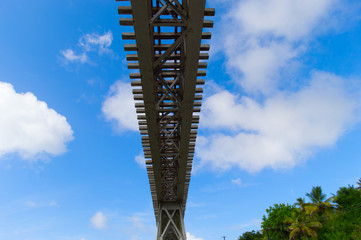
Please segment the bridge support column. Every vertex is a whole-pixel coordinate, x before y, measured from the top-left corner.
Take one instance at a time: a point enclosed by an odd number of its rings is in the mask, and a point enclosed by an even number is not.
[[[157,240],[186,240],[186,237],[184,225],[184,210],[182,209],[180,204],[174,203],[162,203],[159,208],[160,210],[157,225],[158,228],[157,233]]]

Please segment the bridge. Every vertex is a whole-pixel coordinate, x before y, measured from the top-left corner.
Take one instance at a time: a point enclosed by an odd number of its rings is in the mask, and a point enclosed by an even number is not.
[[[124,45],[124,50],[130,53],[125,57],[128,61],[128,68],[136,70],[130,74],[140,132],[142,136],[142,141],[157,227],[157,240],[186,240],[184,217],[187,199],[199,119],[203,88],[205,81],[202,77],[206,76],[208,53],[210,46],[201,41],[211,39],[211,33],[203,30],[213,27],[213,21],[204,18],[214,16],[215,12],[214,8],[205,8],[205,0],[116,0],[125,3],[118,7],[118,11],[122,16],[119,21],[120,25],[134,27],[134,32],[123,32],[121,37],[125,40],[133,40],[133,43]]]

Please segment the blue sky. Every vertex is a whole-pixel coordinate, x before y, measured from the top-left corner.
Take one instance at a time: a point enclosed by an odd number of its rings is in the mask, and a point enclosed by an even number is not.
[[[358,1],[322,0],[238,0],[209,0],[206,5],[216,8],[215,24],[208,67],[194,167],[188,198],[185,220],[189,240],[235,239],[246,230],[259,229],[262,216],[266,208],[275,203],[291,203],[319,184],[327,194],[335,193],[339,187],[355,183],[361,175],[361,127],[360,123],[361,97],[361,5]],[[45,240],[154,239],[156,230],[149,187],[143,159],[123,47],[120,33],[132,30],[118,25],[117,7],[120,3],[99,0],[46,1],[4,0],[0,5],[0,240]]]

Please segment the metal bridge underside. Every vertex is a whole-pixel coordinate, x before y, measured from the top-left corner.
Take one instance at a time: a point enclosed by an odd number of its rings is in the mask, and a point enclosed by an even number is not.
[[[204,16],[214,16],[214,9],[205,8],[205,0],[118,0],[124,5],[118,7],[119,14],[124,15],[119,21],[122,26],[134,26],[134,32],[123,32],[122,36],[124,40],[135,40],[135,44],[124,44],[125,51],[131,52],[126,57],[128,61],[128,68],[137,70],[129,75],[132,82],[136,111],[138,115],[139,126],[146,163],[156,220],[158,229],[157,240],[186,239],[183,220],[186,204],[198,125],[200,108],[201,104],[204,80],[199,78],[206,75],[204,70],[207,66],[209,44],[203,44],[202,39],[211,39],[211,34],[202,30],[213,27],[213,22],[209,20],[204,20]]]

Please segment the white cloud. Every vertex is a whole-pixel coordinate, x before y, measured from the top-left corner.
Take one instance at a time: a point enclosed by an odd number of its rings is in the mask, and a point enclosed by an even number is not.
[[[48,205],[50,207],[54,207],[58,206],[58,205],[56,201],[53,200],[49,202]]]
[[[145,160],[143,152],[140,152],[139,155],[135,156],[135,161],[140,167],[145,168],[146,168]]]
[[[231,183],[238,185],[241,185],[242,184],[242,180],[239,178],[235,179],[233,179],[232,178]]]
[[[113,40],[113,36],[111,31],[109,31],[101,35],[100,35],[96,33],[87,34],[83,36],[79,39],[79,45],[84,48],[85,52],[93,51],[97,50],[100,54],[110,51],[109,47],[111,46]]]
[[[186,234],[187,240],[203,240],[203,238],[198,238],[191,234],[192,233],[187,232]]]
[[[280,72],[279,70],[294,60],[302,50],[302,48],[293,48],[290,44],[282,42],[281,43],[275,42],[271,42],[266,45],[254,42],[248,49],[246,49],[239,54],[232,55],[229,59],[228,67],[232,67],[238,70],[242,73],[242,79],[239,79],[239,72],[233,76],[242,86],[247,92],[255,92],[260,91],[263,93],[268,94],[274,92],[277,87],[277,83],[280,76]]]
[[[126,220],[124,221],[116,223],[121,226],[122,226],[124,233],[125,231],[127,235],[129,235],[128,239],[149,239],[153,237],[156,233],[156,225],[154,217],[154,213],[152,211],[148,211],[144,212],[138,212],[126,217],[122,216],[122,220]]]
[[[296,0],[292,1],[284,0],[247,0],[243,1],[232,1],[230,10],[223,19],[221,26],[225,26],[218,35],[223,36],[218,41],[222,41],[222,44],[216,43],[217,45],[222,46],[227,58],[227,67],[228,71],[232,76],[234,81],[241,85],[247,92],[267,94],[273,93],[277,88],[280,82],[280,78],[289,70],[291,64],[297,65],[300,58],[307,48],[307,43],[309,39],[320,34],[320,30],[321,26],[329,24],[329,18],[334,12],[339,0],[322,0],[318,1],[308,0]]]
[[[230,228],[233,229],[245,231],[247,230],[260,229],[260,228],[262,221],[261,219],[253,219],[248,221],[246,222],[248,223],[244,223],[231,226]]]
[[[271,34],[277,37],[286,37],[287,39],[294,40],[304,37],[310,34],[324,16],[330,13],[330,8],[336,4],[337,0],[320,0],[316,1],[312,0],[295,0],[291,1],[287,0],[247,0],[245,1],[240,1],[231,11],[230,15],[236,22],[240,24],[244,32],[251,35],[258,35]]]
[[[79,52],[81,52],[80,54],[76,54],[73,49],[70,48],[65,50],[60,51],[64,58],[67,63],[80,63],[82,64],[87,63],[91,63],[89,59],[88,53],[94,51],[101,55],[105,53],[109,53],[113,52],[108,48],[112,45],[113,37],[111,30],[101,35],[96,33],[86,34],[82,36],[79,40],[78,46],[80,47]]]
[[[132,226],[139,229],[144,230],[146,229],[144,223],[143,219],[138,216],[135,215],[129,218],[129,219],[132,224]]]
[[[33,208],[34,207],[38,207],[39,206],[36,202],[30,201],[26,201],[25,205],[26,204],[28,206]]]
[[[344,79],[330,74],[318,72],[314,74],[309,85],[296,92],[280,92],[268,98],[261,104],[250,98],[244,97],[240,98],[227,91],[221,91],[207,98],[203,104],[202,119],[201,124],[207,128],[219,130],[213,134],[197,143],[198,149],[197,153],[203,165],[207,163],[216,168],[226,170],[233,166],[237,166],[250,172],[257,172],[268,166],[275,169],[292,167],[309,156],[318,148],[332,146],[355,121],[355,112],[359,107],[346,90],[343,84]],[[229,133],[219,131],[223,129]]]
[[[78,62],[83,63],[87,62],[88,58],[88,56],[84,53],[78,55],[74,53],[75,52],[71,49],[65,49],[67,50],[62,50],[61,53],[64,57],[64,58],[70,62]]]
[[[37,99],[31,92],[23,93],[16,93],[12,85],[4,82],[0,82],[0,111],[1,115],[0,122],[0,158],[8,154],[18,153],[21,158],[29,160],[35,160],[45,155],[58,155],[66,152],[66,143],[73,139],[73,132],[65,117],[59,114],[52,109],[48,107],[46,103]]]
[[[109,93],[102,106],[102,111],[104,115],[107,120],[113,122],[115,130],[120,133],[127,130],[138,131],[138,127],[136,113],[132,94],[132,90],[130,84],[120,81],[116,81],[110,88]]]
[[[54,201],[47,202],[47,203],[43,201],[38,202],[32,201],[26,201],[25,204],[30,207],[32,208],[39,207],[43,208],[46,207],[54,207],[58,206],[57,202],[53,200]]]
[[[361,98],[351,94],[345,83],[350,80],[327,73],[315,72],[309,80],[298,76],[308,75],[306,71],[301,73],[304,55],[309,49],[309,42],[332,28],[340,28],[340,19],[349,18],[340,0],[321,0],[316,2],[312,0],[253,0],[235,1],[229,0],[230,9],[221,19],[222,29],[218,29],[220,37],[215,43],[225,52],[227,70],[234,82],[242,87],[246,96],[240,96],[225,90],[218,89],[204,100],[202,110],[201,127],[209,128],[210,135],[199,137],[197,141],[197,155],[201,161],[197,170],[208,164],[215,169],[228,169],[235,166],[250,172],[257,172],[267,167],[275,169],[292,167],[310,157],[317,149],[331,146],[357,121],[355,111],[359,110],[361,104],[355,103]]]
[[[90,220],[92,226],[97,229],[103,229],[107,228],[107,218],[102,212],[98,212],[94,214],[94,215]]]

